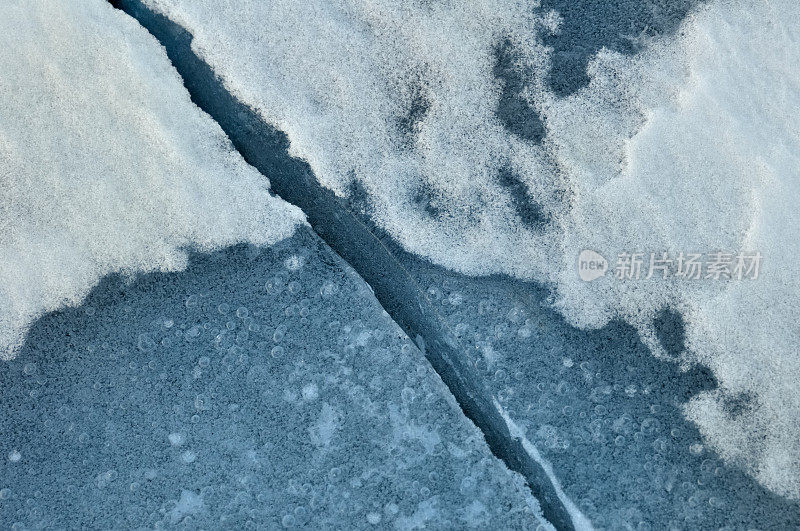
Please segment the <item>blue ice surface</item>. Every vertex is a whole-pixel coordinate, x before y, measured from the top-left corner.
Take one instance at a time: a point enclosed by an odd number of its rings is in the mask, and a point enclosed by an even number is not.
[[[717,386],[710,372],[702,366],[683,371],[677,364],[654,358],[632,328],[615,321],[598,331],[581,331],[569,325],[546,303],[551,294],[546,288],[503,277],[467,278],[427,263],[394,246],[392,253],[427,292],[437,309],[459,340],[469,363],[479,371],[488,389],[550,463],[567,494],[596,527],[609,529],[714,528],[797,528],[800,524],[800,505],[769,492],[739,470],[725,465],[714,452],[705,447],[695,426],[682,417],[681,408],[692,395]],[[554,93],[568,95],[589,83],[585,65],[602,46],[631,55],[638,51],[641,37],[673,33],[691,8],[705,0],[542,0],[541,9],[555,9],[563,19],[559,31],[544,42],[553,47],[553,61],[548,80]],[[497,117],[519,137],[538,142],[543,131],[535,112],[521,103],[525,77],[513,68],[513,49],[500,48],[495,73],[504,89]],[[676,356],[683,347],[683,325],[678,314],[664,311],[655,324],[662,346]],[[538,216],[535,200],[518,189],[512,175],[507,187],[522,219],[538,230],[547,230],[547,220]],[[745,411],[746,396],[740,403],[731,403],[732,410]]]
[[[457,337],[466,362],[475,369],[483,385],[550,464],[566,495],[598,529],[678,529],[697,528],[750,529],[783,529],[800,527],[800,504],[771,493],[738,469],[726,465],[703,441],[696,427],[682,416],[681,408],[693,395],[718,385],[709,370],[699,365],[684,371],[677,363],[654,358],[633,328],[616,321],[597,331],[582,331],[568,324],[548,303],[551,294],[546,287],[501,276],[471,278],[443,269],[402,250],[372,224],[371,229],[390,247],[392,255],[423,289],[450,331]],[[627,54],[638,51],[627,37],[673,31],[693,2],[615,2],[546,0],[541,7],[557,9],[564,18],[563,31],[547,42],[555,48],[551,85],[558,94],[570,94],[586,84],[585,65],[597,49],[606,46]],[[522,75],[514,69],[514,49],[501,45],[495,72],[504,89],[497,115],[508,129],[527,141],[540,141],[543,130],[534,110],[524,108]],[[541,215],[535,202],[511,175],[498,178],[517,206],[519,217],[535,230],[547,230],[548,220]],[[677,356],[683,348],[683,326],[680,315],[665,310],[656,321],[658,335],[666,351]],[[352,211],[369,213],[369,198],[357,190],[351,200]],[[746,411],[746,396],[731,405],[732,410]]]
[[[712,374],[701,365],[682,371],[678,364],[653,357],[634,329],[618,321],[596,331],[582,331],[570,325],[547,304],[547,289],[504,277],[469,278],[447,271],[394,248],[393,253],[425,290],[439,313],[458,338],[467,359],[498,402],[552,466],[566,494],[598,529],[786,529],[800,526],[800,505],[769,492],[736,468],[726,466],[715,453],[705,446],[695,426],[683,417],[680,407],[694,394],[717,386]],[[657,320],[659,335],[666,348],[677,354],[684,332],[678,315],[664,312]]]
[[[479,527],[537,529],[536,504],[521,479],[490,454],[479,431],[468,421],[423,356],[375,301],[368,286],[309,230],[266,250],[243,246],[192,259],[187,272],[148,274],[131,282],[116,276],[104,279],[81,306],[45,316],[36,323],[17,359],[0,364],[0,528],[276,528],[280,527],[347,528]]]
[[[718,455],[703,445],[699,432],[680,412],[690,397],[717,385],[710,371],[699,365],[683,371],[677,363],[656,359],[642,343],[634,329],[616,321],[597,331],[582,331],[568,324],[547,302],[551,294],[545,287],[504,277],[468,278],[406,253],[372,226],[403,267],[426,292],[430,301],[458,341],[467,363],[473,367],[490,393],[548,461],[566,494],[598,529],[687,529],[692,528],[783,529],[800,527],[800,505],[769,492],[750,477],[722,462]],[[701,2],[692,0],[666,1],[542,0],[541,9],[555,9],[563,18],[560,31],[545,42],[555,49],[549,83],[556,94],[569,95],[587,84],[586,64],[601,46],[628,54],[637,53],[636,37],[673,32],[692,6]],[[524,104],[524,74],[515,69],[514,48],[500,45],[495,73],[504,90],[497,115],[506,128],[525,140],[539,142],[545,132],[535,111]],[[512,176],[499,175],[522,219],[535,230],[547,230],[548,220],[541,215],[535,201]],[[683,347],[683,326],[680,315],[666,311],[656,321],[659,338],[667,351],[677,355]],[[369,198],[356,192],[350,208],[355,212],[369,212]],[[741,397],[741,403],[731,403],[732,410],[745,411],[747,397]]]

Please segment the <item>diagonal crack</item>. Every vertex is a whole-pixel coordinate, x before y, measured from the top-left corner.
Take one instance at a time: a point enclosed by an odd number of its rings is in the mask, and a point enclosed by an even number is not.
[[[545,463],[534,458],[524,445],[524,437],[507,422],[480,378],[464,360],[463,347],[414,279],[398,262],[384,243],[351,211],[343,200],[320,185],[307,164],[288,155],[288,140],[284,134],[262,120],[255,111],[233,97],[208,65],[191,50],[192,35],[174,22],[144,6],[140,0],[107,0],[115,7],[121,9],[140,23],[165,47],[169,58],[183,79],[194,103],[216,120],[247,162],[269,177],[273,190],[283,199],[301,208],[305,213],[314,231],[366,281],[383,307],[408,336],[413,339],[455,398],[464,413],[481,431],[492,453],[510,469],[521,474],[540,503],[545,518],[559,529],[573,529],[581,526],[567,506]]]

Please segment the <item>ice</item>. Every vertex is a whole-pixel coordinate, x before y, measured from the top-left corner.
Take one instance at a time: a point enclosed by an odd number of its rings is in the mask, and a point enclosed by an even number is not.
[[[591,522],[575,504],[563,490],[560,481],[554,472],[552,466],[541,454],[536,446],[528,440],[525,432],[508,414],[501,405],[495,399],[494,404],[500,412],[509,429],[511,436],[520,439],[526,452],[533,457],[542,468],[550,481],[557,496],[570,516],[575,528],[582,531],[590,531],[594,529],[594,525]]]
[[[729,464],[703,440],[701,433],[683,414],[683,406],[700,393],[718,388],[711,371],[698,367],[687,369],[678,363],[654,357],[640,340],[635,329],[616,320],[593,332],[576,329],[546,303],[547,291],[528,283],[501,278],[469,278],[435,266],[398,250],[403,265],[426,290],[434,307],[457,337],[465,356],[497,401],[498,406],[532,455],[549,467],[567,506],[571,504],[598,529],[646,529],[791,528],[800,523],[800,506],[771,492]],[[659,337],[672,340],[669,351],[674,353],[683,339],[681,320],[673,314],[658,316]],[[745,411],[749,405],[747,397],[725,403],[728,411]]]
[[[426,291],[481,379],[470,391],[488,388],[507,427],[544,471],[574,523],[604,527],[791,527],[798,523],[798,335],[792,312],[800,287],[791,271],[798,252],[792,200],[796,195],[798,86],[789,65],[798,64],[797,7],[787,0],[720,0],[696,9],[672,36],[655,36],[637,22],[627,36],[631,58],[590,43],[574,57],[579,75],[561,87],[554,73],[566,56],[543,45],[576,36],[569,8],[547,1],[544,10],[512,0],[469,4],[365,2],[250,3],[149,0],[195,34],[194,46],[235,96],[289,135],[292,154],[307,160],[318,179],[406,249],[463,274],[501,273],[547,284],[548,291],[508,278],[467,279],[396,251],[403,267]],[[0,517],[4,526],[304,526],[535,526],[539,509],[522,484],[495,459],[421,356],[441,347],[417,334],[413,345],[376,305],[370,289],[306,231],[268,252],[245,246],[201,257],[183,274],[189,250],[208,252],[240,241],[270,245],[291,234],[303,215],[270,195],[267,181],[235,154],[219,128],[192,104],[160,46],[132,21],[98,0],[75,6],[49,2],[9,2],[0,7],[3,34],[0,139],[4,187],[0,195],[0,347],[13,354],[34,317],[61,308],[37,323],[19,359],[0,368],[2,423]],[[587,247],[610,258],[622,251],[760,250],[767,258],[760,280],[747,283],[581,282],[573,262]],[[81,307],[74,308],[101,278],[113,272]],[[135,273],[158,271],[129,284]]]
[[[49,528],[272,528],[289,527],[331,528],[492,527],[522,529],[549,528],[523,480],[490,454],[481,433],[468,421],[417,348],[379,306],[363,281],[310,231],[301,228],[292,237],[264,250],[244,245],[205,255],[192,255],[184,273],[147,273],[130,284],[117,274],[103,279],[81,305],[37,320],[19,357],[0,366],[0,453],[20,457],[0,462],[0,527]],[[140,338],[148,337],[148,349],[139,349]]]
[[[188,249],[210,250],[245,241],[265,246],[288,236],[304,218],[299,210],[269,195],[269,181],[245,163],[231,147],[218,125],[191,103],[188,94],[159,44],[132,19],[100,0],[65,3],[53,0],[8,0],[0,5],[0,258],[0,357],[9,358],[20,346],[29,323],[46,312],[78,304],[103,275],[114,272],[172,271],[184,268]]]
[[[187,490],[183,490],[177,504],[168,512],[169,523],[174,525],[184,521],[189,515],[195,515],[204,509],[204,505],[202,497],[197,493]]]
[[[704,443],[783,497],[800,498],[800,450],[796,436],[800,422],[798,335],[792,312],[800,292],[793,270],[798,228],[792,200],[796,195],[798,85],[790,65],[799,63],[800,44],[795,27],[800,7],[790,0],[717,0],[697,7],[671,36],[655,36],[640,24],[619,38],[640,54],[630,57],[601,48],[588,67],[585,88],[563,98],[548,78],[565,55],[553,55],[545,44],[559,41],[563,20],[554,1],[544,11],[527,2],[403,3],[377,1],[245,2],[146,1],[193,33],[195,51],[219,73],[230,92],[288,135],[293,155],[306,159],[321,183],[345,197],[363,189],[373,221],[410,251],[461,273],[479,274],[503,273],[552,285],[555,306],[576,326],[598,329],[617,317],[630,322],[657,356],[664,354],[652,325],[664,308],[680,311],[686,321],[686,350],[675,354],[686,363],[703,363],[712,369],[718,386],[690,401],[684,413],[700,427]],[[616,282],[608,277],[586,284],[575,273],[575,260],[587,248],[611,258],[622,252],[761,252],[766,260],[758,282]],[[498,117],[502,105],[527,111],[530,118],[517,125]],[[746,415],[726,406],[746,395]],[[563,38],[577,38],[574,26],[567,26]],[[498,64],[508,72],[502,81],[495,77]],[[508,91],[520,93],[510,105]]]

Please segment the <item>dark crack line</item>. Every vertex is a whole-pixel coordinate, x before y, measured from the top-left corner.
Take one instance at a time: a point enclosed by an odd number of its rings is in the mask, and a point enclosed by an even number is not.
[[[269,178],[274,192],[283,199],[299,207],[304,211],[313,230],[368,283],[380,303],[399,326],[417,345],[453,395],[463,412],[481,431],[492,453],[510,469],[522,475],[534,496],[540,503],[544,517],[557,528],[570,530],[575,528],[572,518],[545,470],[525,449],[519,434],[513,435],[478,374],[465,362],[464,349],[415,280],[398,262],[379,238],[349,209],[345,201],[320,185],[307,164],[288,155],[288,140],[284,134],[262,120],[254,110],[235,99],[208,65],[195,55],[191,48],[192,35],[176,23],[144,6],[140,0],[108,0],[111,4],[134,18],[165,47],[169,58],[181,76],[193,102],[217,121],[244,159]]]

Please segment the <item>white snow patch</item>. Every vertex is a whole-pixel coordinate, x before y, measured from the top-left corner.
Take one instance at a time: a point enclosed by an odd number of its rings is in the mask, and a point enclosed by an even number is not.
[[[104,274],[180,270],[186,266],[188,250],[208,251],[240,242],[267,245],[287,237],[304,218],[299,210],[269,195],[269,182],[241,159],[215,122],[194,106],[161,46],[136,22],[104,1],[6,0],[0,3],[0,230],[0,358],[11,358],[21,345],[30,322],[47,312],[79,303]]]

